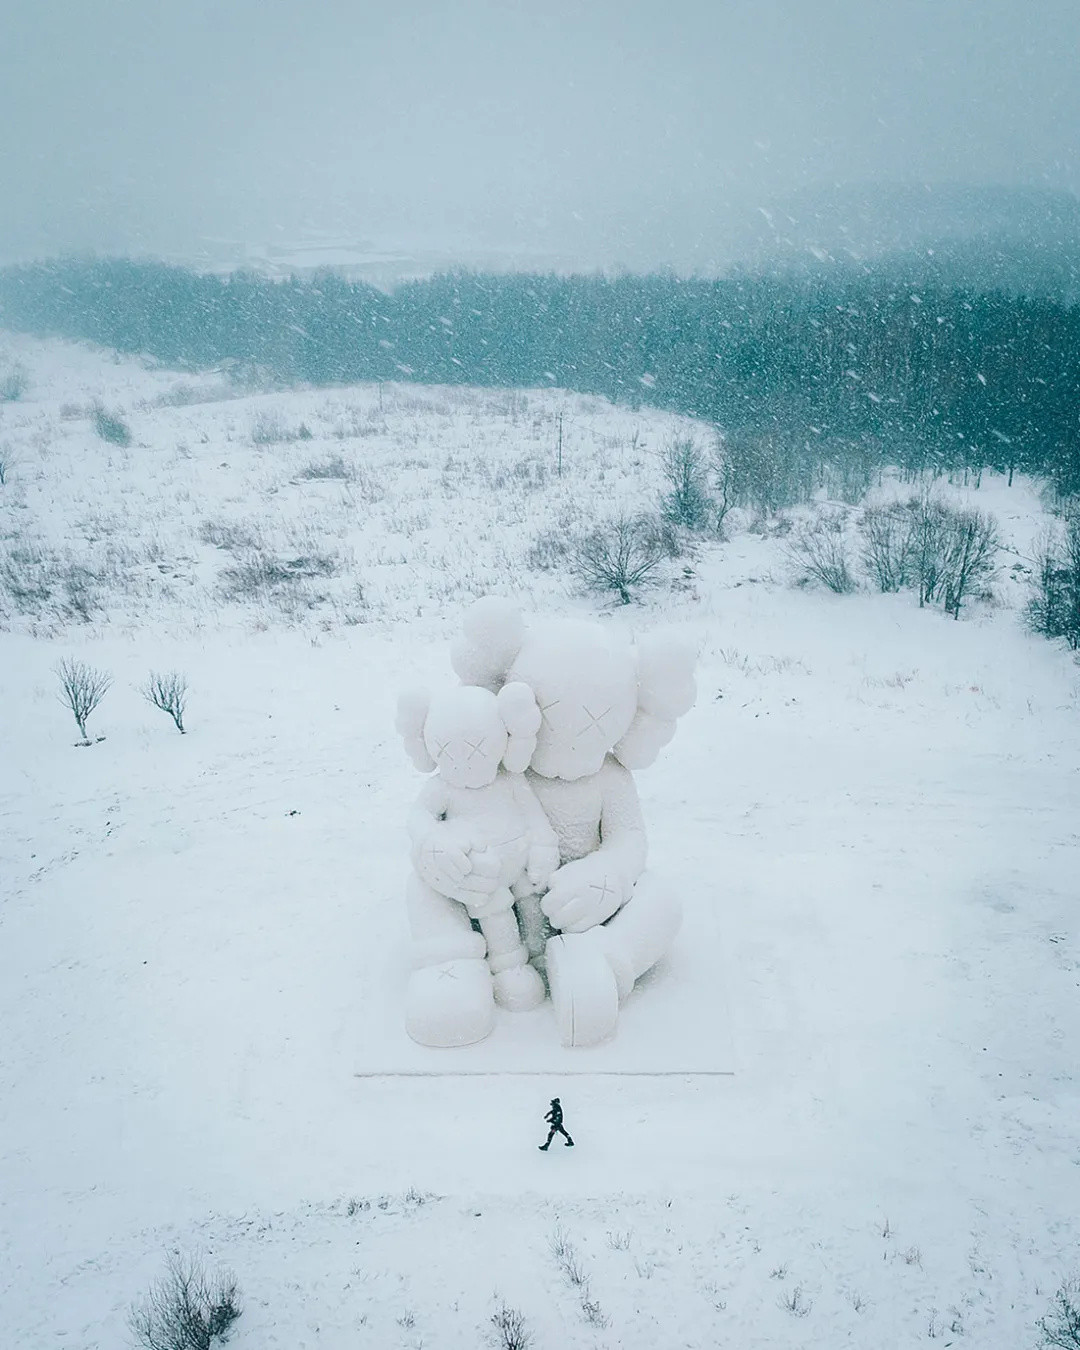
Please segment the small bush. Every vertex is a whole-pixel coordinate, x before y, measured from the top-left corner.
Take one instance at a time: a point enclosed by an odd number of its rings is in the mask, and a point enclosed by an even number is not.
[[[54,669],[61,684],[61,700],[72,712],[85,743],[89,740],[86,729],[86,719],[99,704],[113,682],[111,676],[73,658],[63,658]]]
[[[909,584],[912,567],[912,515],[909,508],[899,504],[866,508],[859,523],[862,536],[862,560],[864,567],[881,592],[898,592]]]
[[[619,516],[578,540],[571,553],[571,570],[589,589],[616,593],[623,604],[630,604],[636,591],[657,579],[657,572],[669,553],[658,521],[648,516]]]
[[[295,429],[286,427],[278,415],[268,412],[262,412],[257,415],[252,423],[251,438],[255,445],[264,446],[281,443],[288,443],[300,440],[306,441],[313,439],[313,434],[306,423],[301,423]]]
[[[168,714],[181,734],[186,733],[183,723],[188,687],[186,677],[175,671],[161,674],[151,671],[140,692],[154,706]]]
[[[133,440],[129,426],[119,414],[107,411],[99,402],[92,407],[91,420],[96,434],[108,443],[123,447],[129,446]]]
[[[139,1345],[146,1350],[211,1350],[215,1343],[225,1342],[232,1326],[242,1312],[237,1283],[233,1275],[223,1272],[211,1279],[195,1259],[172,1254],[168,1257],[166,1274],[129,1313],[129,1325]]]
[[[495,1332],[497,1346],[502,1350],[528,1350],[533,1343],[533,1333],[528,1329],[522,1313],[502,1302],[490,1319]]]
[[[282,559],[259,548],[253,548],[242,552],[234,566],[222,569],[221,580],[225,598],[235,600],[258,599],[308,579],[333,576],[339,569],[339,562],[333,555],[317,553],[288,559]]]
[[[354,471],[339,455],[317,462],[311,462],[298,472],[297,479],[307,481],[330,480],[350,480],[354,475]]]
[[[1080,1280],[1074,1279],[1065,1281],[1055,1293],[1050,1313],[1040,1319],[1037,1324],[1042,1335],[1042,1344],[1064,1350],[1080,1350]]]
[[[20,364],[16,364],[7,371],[0,375],[0,403],[18,401],[26,394],[29,384],[29,380],[25,370]]]
[[[1063,530],[1045,535],[1037,542],[1032,596],[1027,606],[1026,617],[1032,630],[1051,639],[1063,638],[1072,650],[1080,650],[1080,509],[1067,517]]]
[[[832,517],[826,517],[797,529],[786,547],[787,554],[801,571],[837,594],[846,594],[856,590],[856,582],[851,570],[842,521]]]
[[[248,527],[240,523],[218,520],[205,520],[199,526],[199,536],[202,541],[229,552],[237,553],[257,547],[258,541],[254,532]]]
[[[938,600],[956,619],[965,600],[989,580],[994,571],[1001,546],[995,518],[980,512],[950,507],[926,491],[902,504],[866,509],[860,522],[863,564],[882,591],[894,591],[909,586],[917,591],[920,607]]]
[[[1001,546],[996,521],[989,515],[973,510],[959,510],[951,513],[947,538],[947,551],[942,590],[944,609],[958,619],[962,603],[981,585],[989,580],[994,570]]]

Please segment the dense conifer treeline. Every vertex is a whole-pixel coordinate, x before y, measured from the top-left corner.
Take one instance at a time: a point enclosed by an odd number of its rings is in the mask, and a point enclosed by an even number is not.
[[[1049,476],[1063,495],[1080,491],[1080,308],[1048,300],[908,284],[856,270],[814,275],[734,275],[713,281],[657,275],[623,277],[449,274],[404,284],[392,294],[329,273],[278,281],[252,274],[206,275],[162,264],[124,260],[68,260],[0,271],[0,325],[37,334],[89,339],[125,352],[146,353],[169,365],[204,369],[230,362],[285,382],[328,383],[382,379],[509,386],[552,385],[660,406],[711,420],[722,427],[780,435],[812,459],[838,444],[898,465],[1016,469]]]

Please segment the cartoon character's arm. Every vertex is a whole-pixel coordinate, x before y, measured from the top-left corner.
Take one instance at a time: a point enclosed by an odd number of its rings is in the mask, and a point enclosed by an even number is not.
[[[529,847],[526,869],[527,880],[534,889],[538,891],[546,887],[559,862],[559,848],[557,836],[549,823],[538,798],[522,774],[510,775],[513,797],[524,817],[529,840]]]
[[[467,822],[461,819],[447,820],[447,813],[452,804],[450,794],[439,778],[433,778],[426,783],[409,815],[407,826],[412,846],[412,859],[419,878],[439,893],[466,904],[476,903],[491,894],[497,883],[498,861],[481,852],[473,853],[473,840]]]
[[[600,783],[602,798],[599,848],[582,858],[566,863],[555,871],[541,907],[555,928],[568,932],[581,932],[605,922],[629,899],[634,885],[644,868],[647,850],[645,828],[635,785],[629,772],[609,757],[601,771]]]

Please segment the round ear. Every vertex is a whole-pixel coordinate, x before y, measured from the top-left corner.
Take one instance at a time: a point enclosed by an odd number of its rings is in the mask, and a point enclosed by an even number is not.
[[[646,768],[654,762],[660,751],[674,736],[677,720],[693,706],[696,696],[693,672],[697,656],[690,647],[675,639],[653,636],[635,645],[638,674],[638,709],[629,729],[613,750],[614,755],[628,770]]]
[[[694,676],[696,653],[685,643],[669,637],[652,636],[636,644],[638,675],[638,703],[641,710],[655,717],[673,720],[680,717],[690,710],[696,699]]]
[[[655,761],[661,749],[673,738],[676,728],[675,720],[656,717],[640,709],[626,733],[613,749],[612,754],[626,768],[632,770],[648,768]]]
[[[462,634],[452,642],[450,662],[464,684],[481,686],[497,692],[522,645],[525,629],[522,614],[514,603],[502,597],[488,596],[476,601],[464,615]]]
[[[431,772],[436,766],[423,741],[423,732],[430,705],[430,694],[424,689],[411,689],[402,692],[399,696],[395,723],[396,729],[403,739],[406,751],[414,765],[423,772]]]
[[[521,773],[526,769],[535,750],[537,735],[541,722],[541,714],[533,693],[529,686],[519,680],[504,684],[496,697],[500,715],[508,733],[508,745],[502,761],[509,772]]]

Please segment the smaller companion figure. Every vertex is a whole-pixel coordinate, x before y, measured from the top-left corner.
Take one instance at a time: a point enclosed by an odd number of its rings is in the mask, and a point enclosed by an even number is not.
[[[415,852],[431,851],[459,882],[478,875],[486,881],[459,905],[463,927],[456,932],[476,939],[476,954],[446,964],[438,937],[430,951],[423,940],[432,938],[431,915],[443,912],[448,900],[414,874],[409,885],[409,909],[415,938],[414,969],[407,994],[406,1027],[411,1037],[425,1045],[459,1045],[483,1038],[491,1030],[495,1003],[515,1011],[535,1009],[547,996],[542,978],[529,963],[514,907],[516,895],[545,889],[559,861],[558,840],[523,772],[534,750],[542,715],[527,685],[510,682],[496,694],[477,687],[454,687],[433,696],[418,692],[401,696],[396,723],[414,763],[419,769],[439,771],[424,788],[409,818],[409,832]],[[448,1017],[445,1005],[448,997],[459,1014],[463,999],[471,1014],[466,1019]],[[474,919],[481,933],[468,933]]]
[[[574,1142],[563,1125],[563,1114],[559,1098],[553,1098],[549,1110],[543,1119],[551,1125],[546,1142],[539,1146],[540,1151],[547,1151],[556,1133],[564,1135],[565,1147],[573,1146]]]

